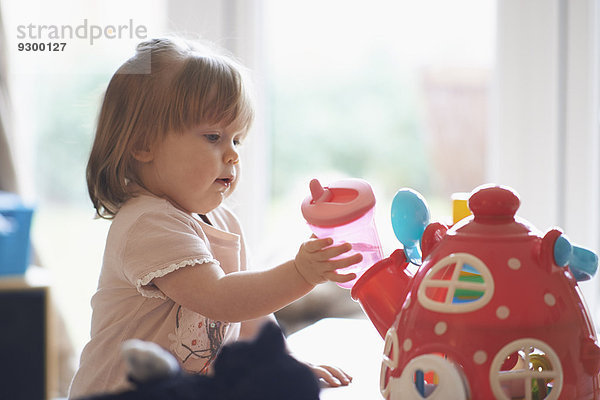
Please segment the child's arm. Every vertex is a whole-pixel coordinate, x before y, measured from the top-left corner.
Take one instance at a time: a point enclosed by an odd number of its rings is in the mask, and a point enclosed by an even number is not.
[[[334,270],[355,264],[363,258],[360,254],[340,259],[331,259],[347,252],[352,248],[349,243],[333,246],[332,238],[325,239],[311,239],[301,245],[295,259],[268,270],[260,271],[243,271],[225,274],[218,264],[209,263],[183,268],[153,280],[154,284],[167,296],[188,309],[212,319],[229,322],[235,322],[253,319],[272,313],[310,292],[315,285],[327,281],[344,282],[355,278],[355,274],[340,274]]]

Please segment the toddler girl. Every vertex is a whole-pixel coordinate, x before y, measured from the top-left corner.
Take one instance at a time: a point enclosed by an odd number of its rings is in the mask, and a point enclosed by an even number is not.
[[[344,282],[354,278],[354,274],[340,274],[335,270],[360,262],[360,255],[331,260],[350,250],[350,244],[332,246],[332,239],[311,239],[302,244],[294,259],[271,269],[260,271],[247,270],[244,241],[238,219],[221,203],[235,188],[240,172],[239,146],[244,139],[253,119],[253,109],[242,75],[242,69],[232,60],[196,43],[172,39],[153,39],[138,45],[136,54],[122,65],[112,78],[105,93],[87,169],[89,194],[99,216],[112,219],[97,291],[92,299],[93,314],[90,341],[83,350],[79,368],[72,383],[70,398],[127,388],[126,373],[120,358],[121,343],[130,337],[152,341],[171,351],[187,372],[208,373],[213,360],[224,343],[252,336],[260,324],[274,312],[311,291],[316,285],[326,281]],[[310,365],[314,372],[331,385],[349,384],[351,377],[335,367]]]

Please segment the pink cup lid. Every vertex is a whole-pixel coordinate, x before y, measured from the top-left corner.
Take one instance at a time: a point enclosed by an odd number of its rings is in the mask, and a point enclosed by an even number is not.
[[[346,224],[355,220],[361,217],[374,207],[375,203],[375,197],[371,187],[368,182],[360,179],[353,178],[334,182],[328,186],[322,187],[320,183],[317,179],[313,179],[310,183],[311,195],[305,198],[301,206],[302,214],[309,224],[324,227],[332,227]]]

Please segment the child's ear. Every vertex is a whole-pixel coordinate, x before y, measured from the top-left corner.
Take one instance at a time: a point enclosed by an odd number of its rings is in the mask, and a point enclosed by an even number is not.
[[[150,162],[154,159],[154,154],[150,147],[151,146],[139,146],[141,147],[137,147],[132,150],[132,155],[134,159],[140,162],[145,163]]]

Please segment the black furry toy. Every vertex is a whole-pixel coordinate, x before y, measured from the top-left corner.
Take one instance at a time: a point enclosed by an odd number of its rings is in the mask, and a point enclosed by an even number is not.
[[[318,380],[309,368],[295,359],[287,352],[282,332],[276,324],[268,323],[263,326],[254,341],[240,341],[223,346],[214,363],[214,375],[195,375],[182,372],[171,354],[152,343],[138,341],[130,342],[124,346],[124,354],[129,370],[128,377],[135,385],[135,389],[124,392],[92,396],[79,400],[314,400],[318,400],[320,389]]]

